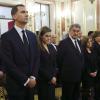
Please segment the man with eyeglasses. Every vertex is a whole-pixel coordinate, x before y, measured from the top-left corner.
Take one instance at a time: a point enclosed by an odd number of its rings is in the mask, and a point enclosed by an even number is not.
[[[81,31],[81,28],[79,24],[74,24],[70,26],[69,30],[68,37],[61,41],[58,46],[57,56],[57,60],[58,66],[60,72],[60,76],[62,83],[62,100],[79,100],[80,92],[80,84],[82,71],[83,63],[83,55],[80,42],[78,39],[80,31]]]

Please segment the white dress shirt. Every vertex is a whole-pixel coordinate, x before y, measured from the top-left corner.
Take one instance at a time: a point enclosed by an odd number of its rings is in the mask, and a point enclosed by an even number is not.
[[[76,43],[76,45],[75,45],[75,41],[76,41],[78,40],[77,39],[73,39],[70,35],[69,33],[69,37],[73,43],[76,48],[76,46],[77,44],[77,46],[80,53],[81,53],[81,50],[79,44],[78,43],[77,41]]]
[[[15,25],[14,27],[18,33],[22,41],[23,41],[23,35],[22,30],[24,30],[25,31],[25,35],[28,41],[28,39],[27,35],[24,27],[24,29],[23,29]],[[28,42],[29,44],[29,41]]]

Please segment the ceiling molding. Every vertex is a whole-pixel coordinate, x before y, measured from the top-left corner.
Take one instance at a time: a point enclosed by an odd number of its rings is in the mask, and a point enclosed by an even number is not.
[[[55,0],[34,0],[34,2],[42,3],[47,4],[55,3]]]

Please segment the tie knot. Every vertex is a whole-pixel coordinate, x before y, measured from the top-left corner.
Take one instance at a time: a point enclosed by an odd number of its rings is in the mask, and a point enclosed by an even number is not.
[[[77,40],[73,41],[75,42],[75,46],[77,49]]]
[[[77,42],[76,38],[74,41],[75,42]]]
[[[25,34],[25,30],[22,30],[22,33]]]

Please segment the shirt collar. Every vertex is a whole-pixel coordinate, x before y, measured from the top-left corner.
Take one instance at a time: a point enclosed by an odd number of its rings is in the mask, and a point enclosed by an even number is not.
[[[21,31],[26,29],[25,28],[23,29],[19,27],[16,25],[14,25],[14,26],[18,33],[23,32]]]
[[[23,40],[22,31],[23,30],[25,30],[25,27],[24,29],[23,29],[19,27],[16,25],[14,25],[14,27],[18,33],[21,39]],[[27,38],[26,32],[26,30],[25,33],[25,34]]]
[[[74,44],[75,40],[76,40],[78,39],[73,39],[69,33],[69,37]]]

